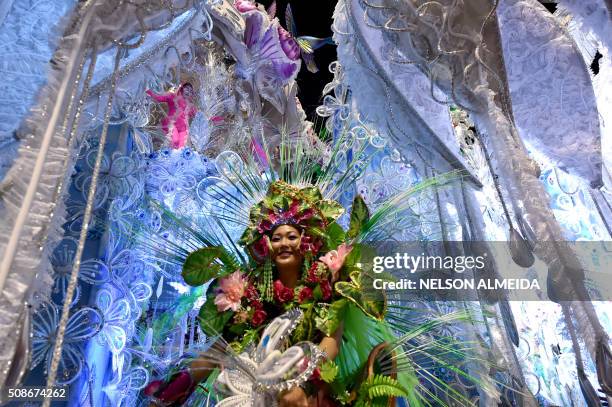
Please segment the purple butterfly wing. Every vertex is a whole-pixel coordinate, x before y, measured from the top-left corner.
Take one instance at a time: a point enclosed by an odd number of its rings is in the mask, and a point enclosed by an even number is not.
[[[318,67],[315,62],[314,58],[314,54],[310,53],[303,52],[301,53],[302,57],[303,61],[304,61],[309,72],[313,73],[317,73],[319,71]]]
[[[290,4],[288,4],[285,11],[285,23],[287,27],[287,29],[291,34],[294,37],[298,36],[297,35],[297,30],[293,16],[292,10]]]
[[[259,40],[263,29],[264,17],[261,13],[257,12],[252,12],[246,19],[245,23],[244,42],[250,50]]]
[[[270,19],[273,19],[276,15],[277,11],[277,7],[276,0],[274,0],[267,10],[267,13]]]

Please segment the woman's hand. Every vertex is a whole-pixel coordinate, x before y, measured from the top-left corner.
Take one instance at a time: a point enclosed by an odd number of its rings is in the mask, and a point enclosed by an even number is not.
[[[289,390],[283,393],[279,397],[279,407],[309,407],[308,399],[307,395],[301,387],[294,387]]]

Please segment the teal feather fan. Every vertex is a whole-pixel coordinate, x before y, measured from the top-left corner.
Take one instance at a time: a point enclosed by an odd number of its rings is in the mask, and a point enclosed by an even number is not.
[[[324,369],[324,376],[339,401],[352,405],[377,405],[392,397],[403,397],[413,406],[446,405],[439,395],[443,394],[454,405],[471,406],[470,399],[436,376],[438,371],[452,372],[486,392],[494,394],[496,390],[493,382],[471,376],[462,366],[474,362],[489,367],[489,361],[478,360],[476,349],[481,345],[447,337],[438,329],[442,326],[460,323],[467,326],[478,322],[464,311],[443,315],[431,315],[424,321],[415,323],[408,308],[397,304],[389,304],[366,300],[359,295],[360,276],[368,276],[365,272],[354,274],[359,247],[369,241],[386,239],[391,221],[409,209],[413,199],[435,187],[441,187],[459,178],[460,173],[448,173],[426,180],[389,198],[371,213],[359,195],[353,202],[349,227],[345,232],[336,222],[329,225],[326,237],[333,239],[325,246],[334,247],[344,242],[352,246],[356,254],[346,264],[335,287],[344,297],[341,304],[332,303],[327,312],[342,323],[343,332],[339,356]],[[271,155],[264,141],[260,149],[264,154],[256,160],[249,152],[235,153],[232,159],[219,163],[221,179],[207,191],[217,197],[198,219],[183,219],[158,205],[167,227],[175,232],[175,240],[169,240],[159,236],[146,236],[142,243],[155,252],[162,262],[182,267],[185,282],[195,287],[215,278],[226,276],[238,269],[249,270],[257,266],[243,248],[238,245],[234,229],[248,227],[250,209],[264,198],[269,185],[280,180],[299,187],[314,185],[326,199],[335,199],[352,185],[371,160],[366,148],[348,135],[342,135],[324,159],[303,142],[281,142],[278,151]],[[207,301],[200,312],[200,320],[214,322],[206,313],[215,311],[212,302]],[[381,343],[386,344],[376,358],[368,360],[371,350]],[[339,146],[353,149],[352,158],[348,161]],[[215,329],[221,330],[230,320],[224,317]],[[327,330],[334,333],[337,324]],[[364,375],[369,366],[372,374]]]

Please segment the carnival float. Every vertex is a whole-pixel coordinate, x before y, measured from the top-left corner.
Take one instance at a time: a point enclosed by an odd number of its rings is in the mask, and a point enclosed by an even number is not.
[[[140,1],[9,0],[0,5],[2,96],[0,118],[0,402],[8,405],[129,406],[608,406],[612,400],[612,296],[612,121],[611,2],[604,0],[540,2],[533,0],[337,0],[327,36],[312,35],[307,21],[321,19],[318,2],[228,0]],[[466,279],[530,278],[530,290],[466,288],[454,293],[373,289],[377,280],[408,281],[414,272],[373,269],[372,255],[409,249],[420,255],[453,259],[475,257],[483,262],[453,270]],[[63,398],[22,396],[18,389],[64,389]],[[314,102],[304,103],[305,88],[316,87],[310,78],[329,78]],[[335,59],[323,65],[319,51],[335,49]]]

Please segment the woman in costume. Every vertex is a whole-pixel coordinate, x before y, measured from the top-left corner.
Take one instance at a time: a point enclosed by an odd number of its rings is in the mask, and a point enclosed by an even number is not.
[[[190,83],[181,84],[176,92],[169,92],[161,95],[156,93],[149,89],[145,92],[157,102],[161,102],[167,104],[168,108],[168,112],[161,122],[163,130],[171,142],[171,148],[178,149],[184,147],[189,136],[189,121],[194,117],[197,112],[194,102],[195,95],[193,87]]]
[[[214,278],[199,316],[201,329],[216,343],[208,351],[182,364],[168,375],[168,379],[153,381],[144,391],[157,405],[192,405],[190,395],[195,390],[220,397],[219,406],[271,406],[391,405],[396,396],[408,400],[411,406],[428,405],[432,387],[443,387],[448,393],[455,391],[440,380],[418,377],[420,358],[430,358],[432,363],[458,372],[470,380],[474,379],[454,366],[468,359],[465,346],[461,348],[447,338],[432,339],[427,333],[442,324],[467,319],[463,314],[447,315],[418,326],[403,323],[402,314],[407,308],[388,304],[383,292],[366,289],[372,286],[372,276],[360,266],[361,241],[373,227],[380,227],[385,214],[401,197],[370,216],[369,211],[361,197],[357,195],[352,204],[349,230],[345,231],[336,221],[345,210],[338,202],[324,198],[318,187],[312,185],[300,186],[277,180],[270,183],[264,198],[249,211],[249,223],[239,242],[249,254],[249,260],[241,264],[237,256],[224,247],[211,245],[192,252],[185,259],[182,275],[188,285],[199,286]],[[452,398],[460,405],[472,405],[465,396],[456,392]],[[397,336],[391,326],[402,334]]]

